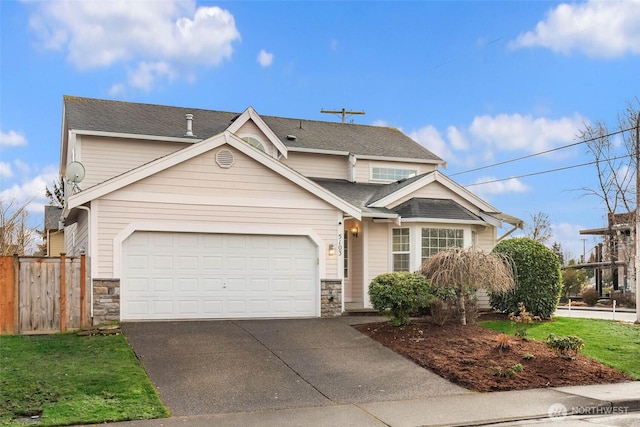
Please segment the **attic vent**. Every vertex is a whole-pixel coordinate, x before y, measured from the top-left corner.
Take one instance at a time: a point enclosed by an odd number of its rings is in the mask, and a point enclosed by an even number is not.
[[[294,135],[288,135],[286,136],[287,140],[295,140],[298,138]]]
[[[185,134],[185,136],[195,136],[193,133],[193,114],[185,114],[187,128]]]
[[[226,149],[220,149],[216,154],[216,163],[222,168],[230,168],[234,163],[234,156],[232,152],[230,150]]]

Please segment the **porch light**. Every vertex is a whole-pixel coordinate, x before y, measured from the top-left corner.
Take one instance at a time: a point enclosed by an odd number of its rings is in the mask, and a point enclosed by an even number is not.
[[[334,244],[329,244],[328,251],[328,255],[331,256],[335,256],[336,252],[335,253],[335,248]]]
[[[358,237],[359,230],[357,226],[358,225],[351,227],[351,233],[353,237]]]

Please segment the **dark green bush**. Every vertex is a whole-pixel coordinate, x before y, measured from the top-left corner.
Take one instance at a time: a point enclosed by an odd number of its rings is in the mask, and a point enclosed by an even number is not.
[[[591,287],[584,290],[583,291],[581,295],[582,299],[582,301],[586,304],[591,307],[595,306],[600,298],[599,294],[595,287]]]
[[[523,303],[532,315],[542,318],[550,318],[557,306],[562,288],[562,279],[559,259],[553,251],[540,243],[528,238],[514,238],[502,241],[494,248],[494,252],[506,254],[513,260],[516,276],[516,287],[511,291],[500,293],[490,293],[490,303],[494,309],[507,313],[519,313],[518,303]]]
[[[374,278],[369,286],[369,297],[374,308],[384,314],[391,315],[389,324],[393,326],[405,325],[409,323],[409,316],[415,313],[421,308],[427,307],[431,298],[428,280],[419,273],[399,272],[381,274]]]

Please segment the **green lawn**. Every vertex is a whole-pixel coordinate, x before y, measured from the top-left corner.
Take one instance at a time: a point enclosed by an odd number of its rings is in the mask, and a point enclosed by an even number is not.
[[[81,337],[70,333],[43,336],[0,336],[0,426],[22,425],[14,420],[37,415],[41,416],[37,425],[47,426],[165,417],[169,414],[123,335]]]
[[[604,320],[557,317],[553,321],[545,322],[535,322],[528,331],[528,338],[543,340],[551,333],[561,336],[575,335],[583,339],[585,343],[582,353],[607,365],[615,368],[640,381],[640,364],[638,360],[640,353],[640,325],[629,324]],[[479,323],[484,327],[513,335],[513,327],[509,321],[485,321]]]

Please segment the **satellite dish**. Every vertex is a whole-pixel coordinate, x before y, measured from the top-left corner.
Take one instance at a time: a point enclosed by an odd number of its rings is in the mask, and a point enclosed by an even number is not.
[[[75,185],[79,183],[84,179],[85,175],[85,169],[81,162],[74,161],[67,166],[66,172],[66,176],[67,180]]]
[[[75,161],[67,165],[66,176],[67,181],[71,184],[71,189],[74,194],[79,192],[81,190],[78,185],[85,177],[85,170],[84,166],[79,162]]]

